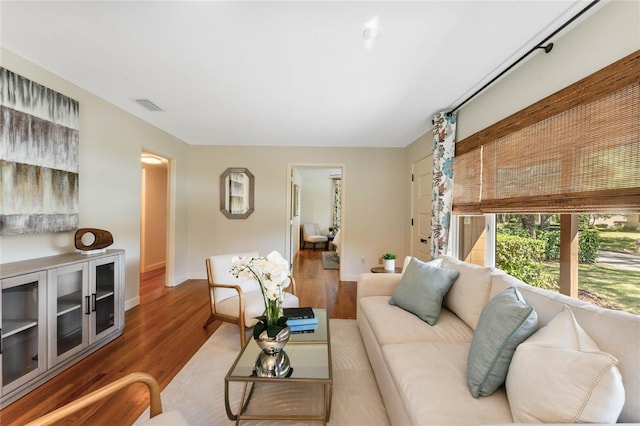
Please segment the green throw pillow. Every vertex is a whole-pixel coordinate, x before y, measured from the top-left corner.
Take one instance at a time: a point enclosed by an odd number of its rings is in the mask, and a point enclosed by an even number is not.
[[[441,268],[430,265],[417,259],[412,258],[388,303],[395,305],[414,314],[431,325],[435,325],[439,317],[443,298],[459,275],[458,271]]]
[[[537,314],[533,307],[527,305],[519,291],[514,287],[510,287],[495,296],[486,304],[481,313],[477,327],[474,332],[468,357],[467,372],[467,379],[469,388],[473,397],[488,396],[492,394],[505,382],[510,363],[517,346],[531,335],[537,328]]]

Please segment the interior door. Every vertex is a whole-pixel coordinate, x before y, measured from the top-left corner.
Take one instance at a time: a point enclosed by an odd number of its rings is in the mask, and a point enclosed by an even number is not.
[[[431,259],[431,218],[432,196],[432,185],[433,163],[432,154],[416,162],[412,166],[412,173],[413,177],[412,188],[412,235],[411,254],[420,260],[427,261]]]

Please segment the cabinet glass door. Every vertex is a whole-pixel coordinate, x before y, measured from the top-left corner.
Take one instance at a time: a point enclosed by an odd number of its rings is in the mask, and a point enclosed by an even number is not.
[[[33,273],[2,280],[1,305],[1,334],[0,361],[2,373],[1,379],[2,393],[6,393],[26,382],[46,369],[46,349],[45,304],[40,302],[44,296],[45,273]]]
[[[117,297],[116,293],[118,276],[116,273],[116,267],[117,257],[110,257],[93,262],[92,267],[92,271],[94,275],[92,289],[92,340],[100,338],[102,334],[111,332],[116,326],[116,311]]]
[[[50,342],[50,364],[55,364],[71,356],[88,345],[87,317],[89,313],[90,303],[88,292],[87,263],[72,265],[50,271],[49,283],[51,292],[55,297],[50,297],[50,334],[52,338]]]

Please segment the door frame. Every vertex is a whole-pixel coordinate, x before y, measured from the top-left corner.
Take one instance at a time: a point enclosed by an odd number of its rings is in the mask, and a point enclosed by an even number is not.
[[[166,227],[165,268],[165,286],[170,287],[179,285],[175,280],[175,206],[176,179],[175,160],[166,155],[143,147],[141,151],[141,157],[144,153],[159,157],[167,161],[167,169],[166,196],[167,200],[166,213],[167,214]],[[144,246],[143,242],[146,237],[142,225],[140,228],[140,257],[139,272],[141,272]],[[143,199],[143,191],[146,191],[146,187],[145,182],[142,182],[141,193],[141,216],[144,212]]]
[[[293,241],[295,236],[294,232],[299,233],[299,229],[293,230],[295,221],[292,215],[293,191],[293,173],[295,169],[307,168],[322,169],[341,169],[342,188],[341,201],[342,206],[341,217],[341,229],[344,228],[346,213],[345,203],[346,183],[346,167],[344,163],[287,163],[286,200],[286,212],[284,220],[285,234],[285,256],[293,267],[297,250],[293,253]],[[345,232],[341,232],[340,239],[341,249],[341,253],[345,253],[346,243]],[[342,268],[340,268],[340,274],[342,274]]]
[[[417,252],[417,248],[415,234],[417,234],[418,218],[414,217],[415,202],[416,196],[415,192],[418,190],[415,173],[417,164],[422,161],[428,160],[429,158],[433,159],[433,155],[434,154],[430,153],[425,156],[415,161],[411,165],[411,173],[413,177],[411,184],[411,204],[410,210],[412,221],[410,236],[410,252],[412,257],[416,257]],[[429,235],[427,242],[430,251],[431,239],[431,235]],[[431,172],[433,175],[433,167]]]

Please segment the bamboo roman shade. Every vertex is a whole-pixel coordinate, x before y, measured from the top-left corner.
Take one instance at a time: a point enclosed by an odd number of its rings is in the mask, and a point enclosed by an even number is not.
[[[640,50],[631,55],[490,127],[456,144],[454,196],[453,207],[454,214],[470,214],[512,212],[565,212],[640,211]]]

